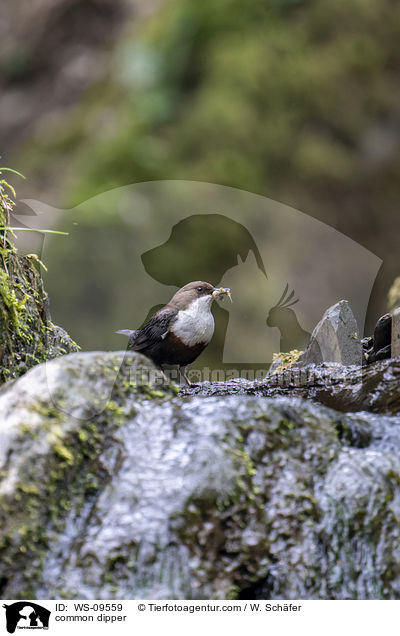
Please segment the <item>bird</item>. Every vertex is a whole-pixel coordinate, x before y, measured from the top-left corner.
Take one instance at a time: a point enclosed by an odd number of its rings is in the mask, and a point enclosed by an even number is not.
[[[120,329],[116,333],[129,336],[128,349],[140,352],[153,361],[162,372],[162,365],[178,365],[180,372],[189,386],[193,386],[186,374],[186,367],[198,357],[210,342],[214,332],[214,320],[211,310],[212,302],[217,298],[221,298],[226,294],[232,301],[230,288],[218,288],[209,283],[202,281],[194,281],[185,285],[178,290],[167,304],[158,311],[138,330]]]

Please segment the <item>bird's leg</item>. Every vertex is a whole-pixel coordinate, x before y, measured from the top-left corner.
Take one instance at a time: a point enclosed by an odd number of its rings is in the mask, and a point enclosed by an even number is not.
[[[157,365],[157,368],[160,372],[163,379],[165,383],[169,384],[170,382],[169,378],[166,375],[161,365]]]
[[[190,387],[194,386],[194,382],[193,384],[189,379],[186,374],[186,366],[180,365],[179,367],[179,371],[180,373],[184,378],[189,387]]]

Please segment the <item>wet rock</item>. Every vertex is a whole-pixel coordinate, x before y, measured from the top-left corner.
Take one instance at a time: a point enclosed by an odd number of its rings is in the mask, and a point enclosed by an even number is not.
[[[400,308],[397,308],[393,313],[392,318],[391,341],[391,353],[392,357],[400,357]]]
[[[0,541],[2,548],[0,575],[2,598],[146,598],[161,599],[288,598],[398,598],[400,594],[399,512],[400,490],[400,418],[363,414],[348,416],[300,399],[237,395],[211,398],[174,396],[172,386],[161,392],[151,374],[155,369],[149,361],[137,354],[95,352],[65,356],[38,366],[0,391]]]
[[[385,347],[382,348],[375,352],[374,348],[368,355],[367,362],[369,364],[370,364],[374,362],[387,359],[391,357],[391,344],[390,344]]]
[[[392,318],[391,314],[385,314],[384,316],[380,317],[375,327],[374,332],[373,341],[374,339],[374,350],[378,352],[383,349],[390,345],[391,339],[391,330]]]
[[[361,340],[361,343],[364,357],[363,361],[364,363],[368,363],[368,356],[373,350],[373,337],[371,336],[367,336]]]
[[[327,310],[321,320],[314,329],[309,343],[305,351],[298,360],[295,366],[304,366],[310,364],[320,364],[324,362],[334,362],[346,365],[358,365],[362,363],[362,348],[358,332],[358,326],[348,301],[342,300]]]
[[[384,316],[380,317],[375,327],[373,337],[367,338],[363,340],[363,344],[364,352],[367,364],[370,364],[377,361],[386,359],[391,357],[391,345],[392,323],[392,318],[391,314],[385,314]]]
[[[243,394],[273,397],[280,395],[307,398],[343,412],[367,410],[378,413],[400,413],[400,360],[391,359],[366,366],[346,366],[335,363],[326,363],[319,365],[309,365],[303,368],[291,367],[267,376],[263,379],[253,381],[238,379],[222,382],[202,383],[195,387],[181,389],[182,395],[201,395],[205,396]]]
[[[52,325],[47,337],[46,347],[47,357],[49,360],[68,353],[78,352],[80,348],[72,339],[68,333],[61,327],[57,325]]]

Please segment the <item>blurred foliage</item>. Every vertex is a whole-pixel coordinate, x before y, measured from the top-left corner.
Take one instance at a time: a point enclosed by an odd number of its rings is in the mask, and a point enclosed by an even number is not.
[[[45,190],[55,183],[64,194],[57,204],[72,206],[110,188],[124,184],[159,179],[192,179],[224,184],[259,193],[284,202],[327,222],[385,259],[369,322],[370,330],[385,307],[387,289],[398,271],[398,203],[400,196],[400,97],[398,81],[400,65],[400,5],[390,0],[248,0],[202,0],[166,0],[126,21],[107,56],[106,71],[97,82],[92,82],[63,116],[48,117],[19,149],[19,164],[26,173],[43,179]],[[88,272],[87,288],[92,283]]]
[[[398,193],[393,172],[399,167],[398,144],[392,139],[399,123],[398,72],[400,65],[400,6],[388,0],[309,1],[253,0],[247,3],[231,0],[195,3],[190,0],[166,0],[154,15],[132,24],[115,48],[110,79],[88,94],[68,121],[42,136],[32,154],[37,156],[49,152],[72,151],[76,164],[68,190],[74,203],[112,186],[158,178],[192,178],[232,185],[295,203],[300,209],[310,198],[320,198],[321,207],[329,206],[329,193],[344,187],[355,191],[362,186],[368,195],[380,196],[377,187],[371,188],[365,178],[385,180]],[[362,213],[353,207],[353,216]]]
[[[400,307],[400,277],[398,277],[394,280],[393,284],[389,290],[388,295],[388,303],[387,307],[389,311],[392,311],[398,307]]]

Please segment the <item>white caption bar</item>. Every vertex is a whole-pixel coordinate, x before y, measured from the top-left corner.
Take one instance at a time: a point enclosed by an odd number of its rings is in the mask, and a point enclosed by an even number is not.
[[[18,636],[31,636],[34,631],[36,636],[71,634],[71,630],[75,636],[94,634],[108,634],[121,636],[139,634],[160,634],[167,630],[173,630],[174,636],[187,636],[189,630],[190,636],[204,635],[206,630],[212,635],[228,630],[233,636],[246,634],[246,630],[251,630],[252,636],[271,634],[291,634],[313,636],[339,636],[354,633],[361,633],[365,636],[373,636],[385,629],[391,634],[400,614],[400,601],[257,601],[185,601],[167,600],[163,601],[137,600],[128,601],[46,600],[27,600],[3,600],[0,612],[0,634],[14,634]]]

